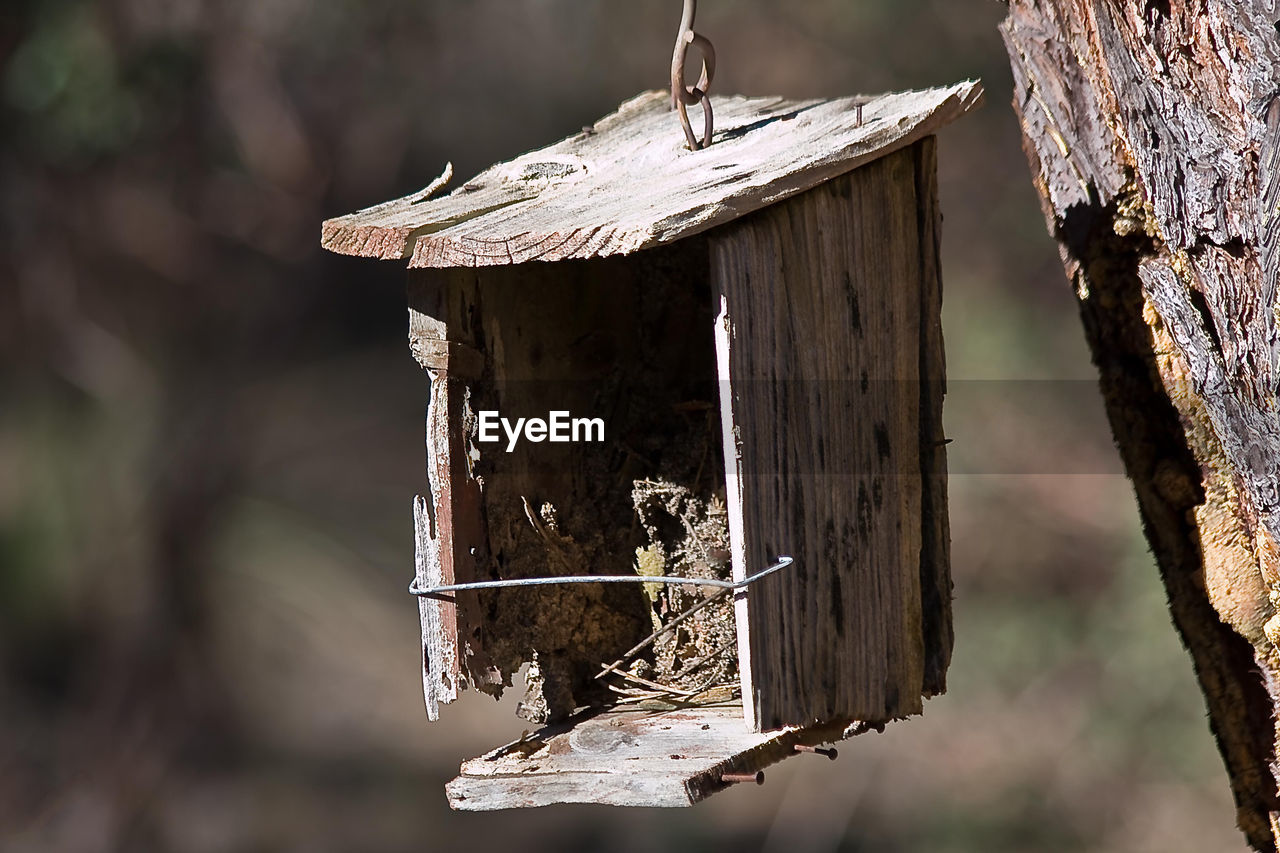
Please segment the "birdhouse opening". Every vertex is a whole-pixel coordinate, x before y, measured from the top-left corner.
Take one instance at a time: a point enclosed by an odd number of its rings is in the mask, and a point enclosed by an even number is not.
[[[590,575],[731,579],[731,561],[706,241],[695,238],[628,258],[604,258],[468,270],[415,271],[410,282],[411,347],[434,377],[433,410],[428,427],[428,449],[449,490],[450,552],[440,555],[439,497],[425,507],[425,536],[437,549],[423,560],[443,562],[452,582]],[[638,582],[634,584],[519,586],[460,593],[455,601],[424,601],[460,620],[456,643],[458,676],[486,693],[501,694],[524,663],[531,663],[519,715],[538,724],[565,719],[578,708],[661,697],[684,700],[726,694],[738,688],[736,629],[729,591]],[[442,350],[467,353],[469,371],[429,356]],[[432,668],[442,675],[454,662],[442,653]],[[434,686],[436,694],[454,695],[448,683]]]

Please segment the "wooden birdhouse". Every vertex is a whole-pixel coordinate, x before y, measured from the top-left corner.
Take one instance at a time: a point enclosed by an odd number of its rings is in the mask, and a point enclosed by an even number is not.
[[[445,195],[422,192],[324,223],[323,245],[334,252],[408,262],[409,346],[430,380],[423,496],[413,501],[425,699],[431,720],[467,686],[497,696],[527,667],[519,714],[545,727],[464,765],[447,792],[455,808],[484,809],[566,802],[687,806],[788,756],[922,710],[922,699],[943,692],[952,644],[945,455],[941,416],[944,384],[934,132],[978,104],[981,86],[970,81],[945,88],[836,100],[718,97],[712,146],[691,151],[673,121],[668,92],[647,93],[556,145],[493,166]],[[503,584],[569,576],[627,578],[629,582]]]

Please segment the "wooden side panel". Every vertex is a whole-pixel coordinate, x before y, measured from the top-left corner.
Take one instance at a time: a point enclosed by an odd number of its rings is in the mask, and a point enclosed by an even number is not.
[[[750,726],[761,729],[843,719],[876,722],[921,711],[921,693],[940,690],[950,642],[949,605],[944,526],[936,518],[945,508],[937,453],[941,366],[935,251],[936,222],[931,191],[917,193],[918,161],[927,154],[914,146],[718,231],[711,238],[712,274],[722,312],[717,327],[725,422],[727,480],[737,479],[740,494],[730,496],[731,512],[739,512],[734,569],[739,575],[759,569],[784,553],[796,557],[795,567],[764,580],[739,597],[739,642],[744,674],[744,709]],[[926,601],[935,630],[927,637],[921,604]],[[932,516],[927,537],[920,522],[926,505]],[[926,687],[926,660],[936,669]],[[922,335],[921,310],[931,312]]]
[[[951,608],[950,543],[947,482],[947,452],[942,417],[943,400],[947,388],[941,312],[942,284],[940,261],[941,212],[938,202],[936,171],[936,137],[929,136],[910,149],[914,161],[920,256],[920,455],[922,482],[920,578],[925,656],[923,695],[927,697],[944,693],[954,639]]]
[[[414,497],[415,575],[420,587],[474,580],[486,553],[481,490],[472,467],[467,422],[471,417],[468,385],[479,377],[483,361],[472,345],[475,341],[470,315],[475,296],[472,288],[455,286],[436,278],[417,276],[409,280],[409,349],[431,377],[430,399],[426,416],[426,448],[430,498]],[[424,696],[429,719],[437,720],[441,703],[453,702],[466,683],[466,663],[470,663],[471,681],[490,682],[477,633],[459,620],[459,605],[475,604],[475,595],[463,595],[450,600],[419,597],[422,640]]]

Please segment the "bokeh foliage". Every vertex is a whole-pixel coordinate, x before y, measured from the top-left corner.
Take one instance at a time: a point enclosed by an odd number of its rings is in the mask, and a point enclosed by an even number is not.
[[[0,847],[16,850],[399,850],[518,843],[529,849],[983,849],[1197,850],[1238,848],[1227,787],[1102,418],[1071,297],[1035,202],[1020,149],[994,0],[704,1],[698,22],[722,56],[717,90],[809,96],[870,92],[983,77],[988,106],[944,133],[941,144],[954,544],[958,641],[950,694],[928,704],[925,717],[849,744],[840,763],[788,761],[761,790],[739,791],[678,815],[568,808],[476,818],[446,814],[440,787],[460,760],[520,732],[511,710],[471,697],[430,728],[419,711],[416,609],[403,591],[411,558],[410,496],[422,487],[420,423],[427,387],[404,350],[403,270],[321,253],[320,220],[425,186],[451,158],[459,177],[574,131],[641,89],[663,86],[680,4],[594,0],[97,0],[10,0],[0,18]]]

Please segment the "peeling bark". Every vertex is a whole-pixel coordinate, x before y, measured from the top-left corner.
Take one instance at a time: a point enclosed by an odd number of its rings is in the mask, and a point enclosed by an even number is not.
[[[1171,0],[1013,0],[1002,30],[1014,70],[1014,98],[1036,187],[1075,290],[1112,424],[1169,597],[1171,616],[1191,655],[1234,792],[1239,825],[1255,850],[1275,850],[1280,821],[1275,762],[1280,623],[1280,415],[1277,402],[1280,350],[1277,278],[1280,273],[1280,138],[1280,12],[1274,0],[1175,2]]]

